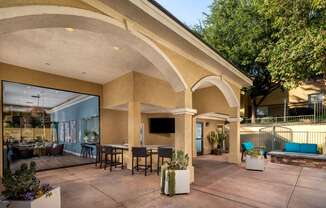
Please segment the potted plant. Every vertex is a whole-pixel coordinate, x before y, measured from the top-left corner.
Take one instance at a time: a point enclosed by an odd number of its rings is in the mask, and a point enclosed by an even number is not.
[[[224,151],[224,143],[227,137],[227,136],[228,135],[223,132],[219,132],[221,133],[217,133],[217,154],[219,154],[219,155],[223,153]]]
[[[247,151],[246,154],[246,161],[245,159],[246,165],[246,169],[251,170],[256,170],[263,171],[265,169],[265,165],[263,153],[260,150],[256,149],[252,149],[254,150]]]
[[[161,171],[161,193],[163,193],[167,195],[172,196],[176,194],[180,194],[189,193],[190,191],[190,173],[188,169],[189,157],[189,156],[182,151],[178,150],[173,152],[171,161],[163,165]]]
[[[61,208],[61,202],[60,187],[54,188],[47,184],[40,184],[40,180],[35,177],[36,170],[36,166],[35,162],[31,162],[29,167],[25,163],[21,165],[20,169],[16,170],[14,173],[9,170],[6,171],[2,180],[2,183],[5,190],[2,193],[4,199],[8,201],[2,201],[2,205],[6,204],[5,208],[6,207],[11,208]]]
[[[212,147],[211,154],[217,154],[217,150],[216,145],[218,141],[218,136],[216,132],[215,131],[211,131],[207,136],[207,138]]]
[[[86,144],[89,140],[90,132],[90,130],[89,132],[86,128],[84,131],[84,134],[83,139]]]

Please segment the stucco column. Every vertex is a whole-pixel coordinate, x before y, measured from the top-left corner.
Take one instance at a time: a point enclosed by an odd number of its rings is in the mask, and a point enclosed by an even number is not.
[[[230,163],[234,163],[239,164],[241,163],[240,142],[240,118],[238,117],[232,117],[234,118],[229,118],[228,121],[230,122],[229,141],[229,153],[228,160]]]
[[[194,115],[198,112],[194,109],[192,109],[192,91],[189,89],[185,90],[185,91],[177,93],[177,108],[173,112],[175,116],[175,149],[184,151],[185,153],[189,155],[189,164],[188,168],[190,172],[190,182],[194,182],[194,169],[192,165],[193,149],[193,135],[194,127],[193,123],[194,119]]]
[[[2,145],[1,145],[0,150],[0,175],[2,178],[3,174],[3,150],[4,152],[3,148],[3,145]],[[2,116],[3,108],[2,110],[2,105],[0,105],[0,116],[1,126],[2,124],[3,126],[2,120],[3,122]],[[0,128],[0,138],[1,136],[0,140],[1,144],[2,144],[3,144],[3,139],[2,134],[3,136],[2,131],[2,126]],[[0,82],[0,93],[2,93],[2,85]],[[2,103],[2,98],[0,95],[0,103]]]
[[[128,144],[129,148],[128,153],[128,159],[127,168],[130,169],[131,169],[132,165],[131,161],[132,157],[132,153],[131,151],[133,146],[139,146],[140,144],[140,135],[141,115],[141,111],[140,102],[139,102],[132,101],[128,103]]]
[[[192,130],[193,128],[192,135],[192,140],[193,144],[191,145],[193,145],[192,150],[192,155],[193,157],[197,157],[196,141],[196,120],[197,120],[195,116],[193,118],[193,125]]]

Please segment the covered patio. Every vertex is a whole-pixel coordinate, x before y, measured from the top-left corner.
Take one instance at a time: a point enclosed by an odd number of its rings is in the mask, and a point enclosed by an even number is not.
[[[155,174],[146,177],[142,174],[131,176],[130,171],[126,170],[122,171],[116,170],[110,173],[101,169],[96,169],[93,165],[62,169],[44,172],[40,172],[38,175],[43,182],[48,182],[55,185],[60,185],[62,189],[62,207],[77,207],[81,208],[92,207],[104,208],[113,207],[202,207],[221,207],[225,208],[234,207],[242,207],[246,208],[253,207],[276,207],[311,208],[324,207],[326,201],[325,197],[326,192],[325,185],[326,174],[324,170],[268,163],[266,171],[262,172],[248,171],[241,166],[231,164],[226,162],[227,156],[221,157],[207,155],[198,157],[193,162],[195,173],[196,181],[191,187],[191,193],[187,195],[182,195],[170,198],[159,193],[159,178]]]
[[[240,88],[253,84],[249,78],[216,52],[180,25],[175,25],[175,21],[154,5],[146,1],[135,2],[121,1],[83,1],[51,2],[37,1],[39,4],[17,1],[2,5],[0,19],[1,28],[0,45],[0,76],[2,80],[55,89],[100,96],[99,141],[100,145],[121,144],[129,145],[124,161],[127,168],[131,169],[131,147],[151,145],[168,146],[181,150],[190,156],[189,168],[191,175],[191,182],[195,181],[192,160],[196,155],[195,144],[195,133],[196,116],[207,113],[215,113],[228,115],[223,120],[229,124],[229,163],[240,164],[240,142],[239,133],[240,123],[239,112]],[[175,123],[173,132],[159,134],[150,132],[150,118],[173,118]],[[83,133],[79,132],[78,139],[83,143]],[[136,9],[139,15],[133,16]],[[4,144],[8,138],[3,138]],[[212,129],[217,124],[212,124]]]

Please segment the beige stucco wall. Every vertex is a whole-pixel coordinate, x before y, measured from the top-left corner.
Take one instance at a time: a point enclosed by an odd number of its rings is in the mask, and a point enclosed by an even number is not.
[[[134,87],[134,83],[133,73],[128,73],[118,78],[103,85],[103,107],[106,108],[111,108],[118,105],[125,104],[133,100],[134,96],[133,94],[134,90],[133,87]]]
[[[140,73],[134,72],[134,99],[142,103],[154,105],[169,108],[175,108],[176,104],[176,93],[173,89],[169,84],[168,82],[155,78],[145,75]]]
[[[149,120],[150,118],[165,117],[173,117],[173,115],[172,114],[154,113],[143,113],[142,116],[142,123],[144,124],[144,128],[145,132],[144,137],[145,144],[152,144],[157,145],[159,144],[173,146],[174,144],[174,134],[170,133],[164,134],[153,134],[149,132]]]
[[[175,108],[176,104],[176,94],[173,89],[168,82],[136,72],[130,72],[114,80],[103,85],[103,108],[110,108],[124,104],[126,104],[131,101],[136,101],[141,103],[146,104],[154,105],[167,108]]]
[[[159,48],[163,51],[172,62],[178,70],[181,75],[187,84],[190,89],[196,82],[197,82],[202,78],[206,76],[213,75],[212,73],[207,70],[203,69],[202,67],[195,63],[187,59],[173,51],[160,44],[159,43],[154,41]]]
[[[101,12],[94,8],[86,4],[81,1],[77,0],[27,0],[0,0],[0,7],[4,7],[2,8],[9,7],[23,6],[38,5],[51,5],[60,6],[73,7],[81,9],[84,9],[96,12],[101,13]]]
[[[220,90],[215,87],[206,87],[208,88],[204,88],[196,90],[193,94],[193,105],[196,110],[197,108],[198,114],[212,112],[226,114],[230,115],[232,112],[224,96]]]
[[[102,144],[123,144],[128,142],[128,112],[126,111],[121,111],[106,109],[102,109],[102,126],[101,130],[104,136],[101,139]]]

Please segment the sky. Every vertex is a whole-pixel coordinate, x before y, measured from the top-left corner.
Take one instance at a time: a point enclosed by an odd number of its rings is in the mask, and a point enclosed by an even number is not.
[[[214,1],[212,0],[155,0],[180,20],[189,26],[193,26],[199,22],[199,20],[203,18],[203,12],[208,13],[209,13],[209,11],[208,6]]]

